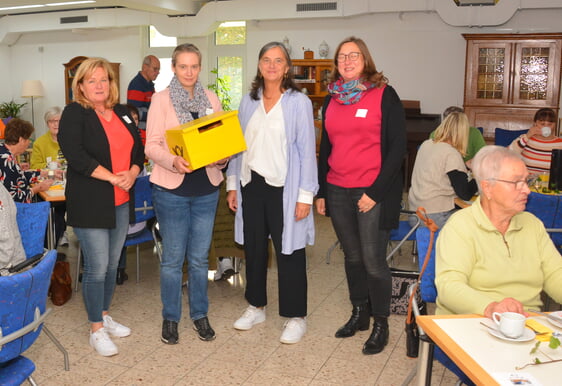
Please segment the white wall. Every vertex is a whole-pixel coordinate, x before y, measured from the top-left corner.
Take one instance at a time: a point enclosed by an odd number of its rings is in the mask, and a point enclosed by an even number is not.
[[[256,70],[258,50],[266,43],[273,40],[281,41],[285,35],[290,39],[293,58],[302,58],[302,47],[313,49],[318,59],[318,46],[324,39],[330,47],[329,57],[333,57],[333,51],[342,39],[352,34],[364,39],[370,48],[378,69],[384,72],[402,99],[421,100],[422,113],[440,113],[447,105],[463,103],[465,45],[461,33],[488,33],[561,32],[562,9],[542,10],[521,10],[503,26],[482,28],[456,27],[446,25],[435,12],[380,13],[340,18],[247,21],[247,43],[241,54],[246,56],[246,85],[250,84]],[[144,27],[81,30],[77,32],[67,31],[50,31],[25,33],[10,46],[0,44],[0,102],[14,100],[21,103],[25,100],[20,97],[21,84],[24,79],[41,79],[46,89],[46,96],[35,100],[35,120],[39,135],[45,130],[42,120],[44,109],[50,105],[64,105],[64,82],[63,63],[78,55],[105,57],[111,61],[121,63],[120,79],[121,97],[124,101],[127,84],[140,68],[142,58],[152,50],[146,48]],[[210,37],[182,38],[178,42],[188,41],[196,44],[203,52],[204,60],[203,84],[207,84],[208,78],[205,72],[213,66],[208,46],[212,42]],[[30,106],[26,106],[22,118],[31,120]],[[171,53],[171,48],[158,50],[158,56],[163,57],[162,51]]]
[[[45,96],[41,98],[35,98],[34,103],[36,130],[36,136],[42,134],[46,129],[43,119],[44,111],[49,107],[55,105],[64,106],[65,102],[64,73],[64,64],[76,56],[101,56],[112,62],[121,63],[120,70],[120,90],[122,98],[126,97],[126,90],[128,83],[140,68],[142,56],[141,42],[139,38],[139,28],[131,28],[104,30],[82,30],[77,32],[57,31],[23,34],[19,40],[9,49],[8,61],[11,67],[7,83],[9,87],[0,91],[0,101],[13,99],[19,103],[30,102],[29,98],[21,98],[21,85],[24,79],[40,79],[45,89]],[[27,104],[22,113],[23,118],[31,121],[31,103]],[[0,56],[0,62],[4,62],[4,56]]]
[[[331,19],[293,20],[248,22],[247,64],[247,79],[251,79],[255,74],[259,49],[266,43],[272,40],[281,41],[284,36],[288,36],[292,50],[291,56],[295,59],[303,59],[302,47],[311,48],[318,59],[318,47],[322,40],[326,41],[330,47],[329,58],[333,58],[334,51],[340,41],[351,35],[363,38],[370,49],[378,70],[383,71],[402,99],[420,100],[423,113],[441,113],[448,105],[462,105],[464,96],[465,57],[466,43],[461,33],[504,33],[561,32],[562,28],[560,22],[562,15],[562,9],[550,10],[529,10],[518,13],[504,25],[494,28],[490,27],[482,28],[454,27],[445,24],[436,13],[430,12],[372,14],[347,18]]]

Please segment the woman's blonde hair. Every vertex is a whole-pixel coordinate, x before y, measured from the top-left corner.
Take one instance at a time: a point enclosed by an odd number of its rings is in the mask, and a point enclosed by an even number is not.
[[[435,131],[434,140],[435,143],[440,142],[445,142],[449,143],[465,157],[468,143],[469,133],[469,128],[470,128],[467,116],[461,112],[453,112],[448,115]]]
[[[87,58],[82,62],[78,68],[72,83],[73,100],[86,108],[94,108],[94,106],[85,96],[79,86],[83,83],[86,78],[90,78],[93,73],[97,68],[101,68],[105,70],[108,76],[109,84],[109,96],[105,104],[105,108],[112,108],[119,100],[119,95],[118,86],[116,82],[115,74],[110,63],[105,58]]]

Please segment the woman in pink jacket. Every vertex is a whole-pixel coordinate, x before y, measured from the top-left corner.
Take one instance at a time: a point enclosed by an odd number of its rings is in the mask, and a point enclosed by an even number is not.
[[[160,275],[163,323],[161,340],[167,344],[176,344],[178,340],[177,324],[181,318],[182,278],[182,268],[186,257],[188,262],[188,292],[191,318],[200,339],[207,341],[215,339],[215,333],[207,319],[208,305],[207,286],[208,256],[219,194],[218,187],[223,178],[220,169],[225,168],[227,159],[193,171],[183,158],[170,153],[166,144],[165,131],[222,109],[216,94],[203,88],[198,78],[201,68],[201,54],[197,47],[191,44],[182,44],[175,48],[172,57],[172,69],[175,75],[168,88],[153,95],[147,121],[147,138],[145,151],[148,158],[154,160],[154,167],[150,179],[153,184],[153,201],[161,235],[163,239],[163,252],[160,270]]]

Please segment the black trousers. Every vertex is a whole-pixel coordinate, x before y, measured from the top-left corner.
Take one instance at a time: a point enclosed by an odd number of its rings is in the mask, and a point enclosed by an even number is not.
[[[278,272],[279,309],[279,314],[284,317],[303,317],[307,315],[307,291],[306,256],[304,248],[296,250],[290,255],[282,254],[283,208],[283,188],[270,186],[265,181],[259,174],[252,172],[251,182],[241,189],[244,226],[244,245],[246,261],[246,277],[247,281],[245,295],[248,303],[256,307],[261,307],[267,305],[267,289],[268,242],[270,234],[276,252]]]
[[[355,306],[367,303],[370,299],[372,315],[380,317],[388,317],[390,313],[390,305],[392,290],[392,279],[390,270],[386,261],[386,250],[389,238],[389,231],[380,227],[380,203],[366,213],[360,213],[356,204],[364,193],[365,188],[342,188],[328,183],[327,190],[327,202],[335,232],[343,248],[345,259],[345,267],[351,304]]]

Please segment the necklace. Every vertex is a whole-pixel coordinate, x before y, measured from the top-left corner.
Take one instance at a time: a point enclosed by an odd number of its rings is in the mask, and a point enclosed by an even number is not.
[[[110,110],[108,109],[106,109],[102,111],[97,109],[96,107],[95,110],[98,114],[99,114],[103,116],[104,115],[106,115],[104,114]]]

